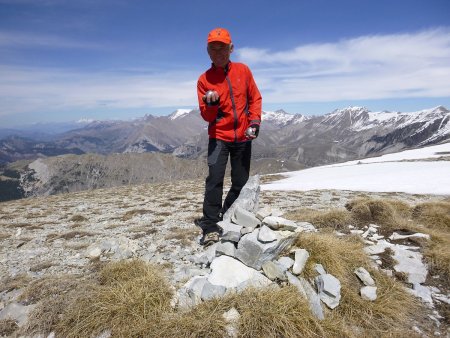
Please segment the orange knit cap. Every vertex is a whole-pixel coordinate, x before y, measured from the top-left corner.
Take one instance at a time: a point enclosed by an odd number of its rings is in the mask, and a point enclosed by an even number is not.
[[[207,41],[208,43],[216,41],[222,42],[226,44],[230,44],[231,42],[231,36],[227,29],[221,28],[216,28],[209,32]]]

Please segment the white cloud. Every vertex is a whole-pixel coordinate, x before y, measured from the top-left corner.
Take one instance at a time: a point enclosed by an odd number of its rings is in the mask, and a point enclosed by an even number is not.
[[[277,51],[247,48],[237,50],[237,59],[249,64],[254,74],[265,103],[325,102],[330,101],[420,97],[448,97],[450,92],[450,29],[436,29],[410,34],[365,36],[331,43],[320,43],[297,46],[291,50]],[[0,116],[21,113],[58,111],[62,109],[93,111],[97,108],[142,108],[184,106],[197,106],[196,82],[201,70],[180,71],[185,65],[177,64],[171,69],[132,71],[117,70],[92,72],[5,65],[0,65]],[[7,46],[37,44],[64,47],[93,47],[84,43],[51,36],[42,36],[36,41],[36,36],[17,33],[8,36],[0,32],[0,46]]]
[[[38,111],[57,111],[63,109],[86,109],[93,110],[100,107],[121,108],[136,108],[192,105],[196,103],[196,86],[197,74],[181,72],[162,72],[154,75],[142,74],[142,75],[105,72],[93,73],[80,73],[54,69],[48,70],[28,68],[6,67],[0,67],[0,115]]]
[[[0,31],[0,47],[16,47],[24,47],[28,48],[33,47],[67,48],[83,48],[94,49],[105,48],[105,46],[101,46],[97,44],[85,42],[78,41],[64,37],[54,35],[30,33],[26,32],[27,33],[12,31]]]
[[[371,99],[449,96],[450,90],[450,29],[435,29],[411,34],[400,34],[367,36],[330,43],[320,43],[298,46],[290,50],[276,51],[265,49],[244,48],[237,50],[238,58],[250,66],[263,93],[265,102],[286,102],[352,100]]]

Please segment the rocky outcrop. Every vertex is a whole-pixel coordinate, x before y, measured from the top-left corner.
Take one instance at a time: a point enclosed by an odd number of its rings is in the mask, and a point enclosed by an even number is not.
[[[308,299],[312,313],[319,319],[324,319],[321,301],[332,310],[339,305],[340,295],[340,281],[330,274],[326,274],[321,264],[317,270],[324,273],[315,278],[315,285],[311,284],[304,278],[300,276],[307,261],[310,254],[304,249],[295,249],[288,252],[294,241],[302,233],[316,230],[311,224],[301,225],[281,217],[281,212],[267,208],[262,210],[256,209],[259,191],[258,177],[252,177],[245,189],[245,193],[236,201],[231,210],[225,214],[224,220],[220,224],[223,228],[223,235],[220,243],[215,244],[206,250],[204,254],[197,257],[197,264],[210,265],[210,273],[194,277],[178,290],[174,303],[181,308],[188,308],[196,305],[201,301],[221,296],[230,292],[237,292],[249,287],[277,287],[282,283],[287,283],[296,287],[299,291],[299,296]],[[249,231],[244,235],[240,237],[242,231]],[[287,256],[280,256],[284,251]],[[295,260],[288,256],[293,256]]]

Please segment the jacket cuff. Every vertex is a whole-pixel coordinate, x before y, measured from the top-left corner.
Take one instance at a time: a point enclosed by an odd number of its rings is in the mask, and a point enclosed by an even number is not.
[[[207,122],[211,122],[215,120],[217,116],[218,112],[218,106],[206,106],[205,104],[204,109],[201,114],[205,121],[206,120]]]

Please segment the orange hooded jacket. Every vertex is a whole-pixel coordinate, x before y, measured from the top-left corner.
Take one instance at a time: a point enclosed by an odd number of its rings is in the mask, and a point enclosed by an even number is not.
[[[201,115],[205,121],[209,122],[208,131],[209,137],[222,140],[228,142],[243,142],[248,140],[245,136],[245,132],[248,127],[253,124],[259,125],[261,121],[262,97],[257,87],[250,69],[245,65],[241,63],[232,63],[231,60],[225,68],[217,67],[213,66],[198,78],[197,91],[200,110]],[[218,92],[220,101],[219,105],[213,106],[208,106],[202,99],[205,93],[210,90],[214,90]]]

